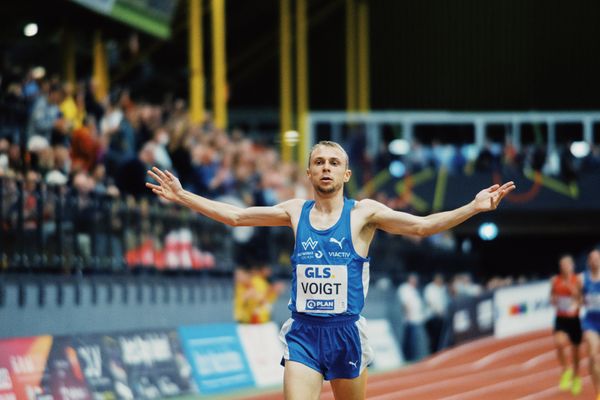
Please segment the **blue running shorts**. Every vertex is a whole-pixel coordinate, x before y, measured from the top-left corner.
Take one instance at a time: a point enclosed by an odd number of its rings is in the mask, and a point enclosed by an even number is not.
[[[599,315],[595,312],[593,313],[586,313],[581,321],[582,329],[584,331],[593,331],[597,333],[598,334],[600,334],[600,315]]]
[[[373,360],[373,352],[367,341],[365,318],[357,315],[343,315],[332,317],[319,317],[293,312],[291,317],[283,325],[279,336],[284,345],[284,354],[281,364],[285,366],[285,361],[294,361],[305,365],[322,374],[325,380],[340,379],[353,379],[359,376],[362,372]]]

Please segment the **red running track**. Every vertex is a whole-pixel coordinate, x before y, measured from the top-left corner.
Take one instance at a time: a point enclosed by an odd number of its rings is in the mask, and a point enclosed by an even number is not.
[[[372,400],[397,400],[401,399],[438,400],[508,400],[593,399],[594,393],[588,370],[588,359],[584,357],[581,364],[581,373],[583,377],[584,391],[577,397],[558,391],[558,382],[561,370],[556,359],[556,355],[550,331],[539,331],[504,339],[485,338],[444,351],[423,361],[396,371],[370,375],[367,390],[367,399]],[[282,393],[265,393],[259,396],[249,397],[245,400],[283,400]],[[329,384],[325,382],[320,400],[333,400],[333,395]]]

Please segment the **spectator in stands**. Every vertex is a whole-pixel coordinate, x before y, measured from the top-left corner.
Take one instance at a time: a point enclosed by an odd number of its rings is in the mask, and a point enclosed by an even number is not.
[[[428,353],[427,349],[429,345],[427,342],[427,335],[424,324],[426,316],[424,302],[418,289],[418,276],[415,274],[410,274],[405,282],[399,286],[397,293],[403,311],[404,319],[404,334],[402,347],[406,360],[411,361],[416,361],[426,356]]]
[[[560,273],[551,279],[551,301],[556,310],[556,316],[554,326],[554,340],[557,351],[558,360],[562,368],[562,373],[559,384],[560,391],[571,391],[574,396],[582,392],[582,381],[579,375],[579,348],[582,338],[581,324],[579,318],[579,311],[581,295],[574,269],[574,261],[571,255],[562,255],[559,260]],[[570,346],[572,354],[572,363],[567,362],[566,351]]]
[[[213,184],[212,184],[219,168],[219,161],[217,158],[217,153],[215,148],[207,144],[196,144],[192,150],[193,179],[194,189],[195,192],[208,197],[213,198],[215,194],[212,190]]]
[[[37,80],[34,75],[34,70],[30,69],[27,74],[24,80],[23,85],[23,94],[27,102],[31,105],[33,104],[40,94],[40,86]]]
[[[114,177],[118,176],[118,171],[122,164],[134,158],[136,153],[136,133],[134,127],[137,123],[137,111],[132,107],[126,113],[120,109],[114,109],[112,113],[108,115],[106,123],[103,125],[101,121],[103,143],[105,147],[104,154],[104,161],[108,175]]]
[[[449,299],[443,275],[439,273],[434,275],[433,280],[425,286],[424,293],[424,297],[428,312],[428,317],[425,325],[429,336],[430,352],[432,353],[440,350],[439,345],[445,319],[446,318]]]
[[[138,157],[129,159],[120,165],[116,177],[116,183],[121,193],[133,195],[136,199],[148,195],[148,191],[145,188],[146,176],[146,172],[154,163],[155,144],[151,142],[147,142],[138,153]]]
[[[62,100],[62,91],[59,85],[53,84],[46,84],[47,92],[43,91],[34,103],[27,130],[28,136],[28,148],[32,147],[33,143],[44,141],[45,145],[50,144],[52,139],[58,140],[59,135],[66,133],[66,125],[59,108],[59,105]]]
[[[0,137],[0,177],[4,176],[8,172],[9,162],[9,157],[8,155],[10,147],[10,142],[8,138]]]
[[[166,147],[169,142],[169,133],[164,127],[160,127],[155,130],[151,141],[155,145],[154,150],[154,158],[157,165],[161,166],[162,169],[173,170],[173,164],[169,154]]]
[[[471,275],[468,273],[462,273],[454,275],[451,286],[451,290],[454,297],[472,297],[479,296],[482,292],[482,287],[473,281]]]
[[[63,89],[63,99],[59,107],[64,118],[67,130],[71,131],[82,126],[85,118],[85,109],[79,106],[76,100],[76,95],[74,85],[68,82],[63,84],[62,91]]]
[[[72,192],[70,193],[67,211],[73,214],[71,216],[73,223],[77,245],[76,249],[79,255],[88,259],[91,255],[92,251],[92,238],[93,230],[97,228],[94,216],[95,210],[94,198],[92,194],[95,182],[86,171],[80,171],[74,176]]]
[[[86,113],[93,116],[96,121],[101,121],[103,116],[105,112],[104,107],[100,104],[106,100],[101,98],[98,92],[99,90],[97,81],[93,78],[88,80],[86,84],[86,88],[84,91],[84,101]]]
[[[85,117],[85,124],[73,130],[70,152],[71,150],[72,167],[74,171],[84,170],[90,172],[96,165],[101,146],[96,128],[96,123],[92,116]]]

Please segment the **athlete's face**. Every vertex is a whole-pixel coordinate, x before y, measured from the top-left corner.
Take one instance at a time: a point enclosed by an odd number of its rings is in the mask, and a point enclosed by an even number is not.
[[[594,250],[589,254],[588,259],[588,264],[590,268],[593,272],[597,272],[600,271],[600,251],[598,250]]]
[[[559,262],[560,270],[561,274],[565,276],[568,276],[573,274],[574,270],[574,263],[573,259],[569,256],[566,256],[561,258]]]
[[[309,167],[307,170],[307,174],[316,192],[322,195],[327,195],[337,193],[343,188],[343,184],[350,180],[351,172],[347,167],[347,162],[345,156],[339,149],[328,146],[318,146],[313,152],[310,161]]]

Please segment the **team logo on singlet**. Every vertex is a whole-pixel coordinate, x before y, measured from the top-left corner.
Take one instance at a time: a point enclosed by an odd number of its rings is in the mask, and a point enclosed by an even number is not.
[[[306,250],[310,247],[311,250],[314,250],[318,243],[318,241],[313,240],[312,237],[309,237],[308,240],[304,241],[302,241],[302,246],[304,250]]]
[[[304,251],[298,251],[297,256],[301,259],[315,259],[313,258],[319,259],[323,257],[324,253],[320,250],[315,250],[320,241],[314,240],[311,236],[307,240],[301,241],[301,245]]]

